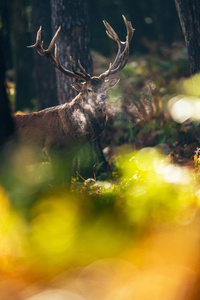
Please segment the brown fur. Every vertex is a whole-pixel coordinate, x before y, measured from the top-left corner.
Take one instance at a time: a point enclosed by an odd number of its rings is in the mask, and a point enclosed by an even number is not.
[[[104,81],[95,78],[89,82],[81,84],[79,83],[80,92],[77,97],[74,98],[72,102],[45,109],[38,112],[30,113],[22,115],[15,115],[14,120],[18,139],[22,145],[30,146],[34,151],[46,149],[52,164],[53,175],[57,182],[65,184],[70,181],[70,175],[71,161],[78,151],[87,141],[96,139],[101,134],[106,122],[106,93],[107,89],[115,85],[119,80],[117,77],[110,80]]]

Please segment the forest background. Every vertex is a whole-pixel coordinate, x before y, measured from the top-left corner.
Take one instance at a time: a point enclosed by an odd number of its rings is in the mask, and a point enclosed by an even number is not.
[[[165,1],[151,0],[132,1],[128,0],[98,1],[71,0],[63,1],[12,0],[8,2],[0,0],[0,93],[1,97],[0,128],[1,157],[0,162],[0,215],[0,298],[4,300],[75,299],[139,299],[194,300],[199,299],[199,261],[199,219],[200,188],[199,181],[199,109],[200,105],[199,74],[199,39],[200,9],[198,1],[172,0]],[[129,62],[119,74],[121,83],[109,93],[108,122],[100,140],[95,147],[86,148],[74,166],[71,193],[62,188],[55,188],[49,184],[51,177],[49,163],[26,166],[25,162],[32,154],[22,150],[17,152],[6,145],[14,130],[10,113],[37,110],[71,100],[75,94],[68,81],[64,82],[46,60],[26,47],[35,42],[36,33],[41,24],[45,48],[48,44],[58,26],[63,26],[58,40],[60,60],[69,64],[68,56],[72,54],[75,63],[79,57],[83,65],[91,73],[98,74],[107,69],[117,50],[115,45],[106,35],[102,20],[106,18],[122,39],[126,34],[121,14],[131,21],[135,30],[131,46]],[[71,31],[73,27],[78,28],[77,34],[75,40]],[[67,44],[66,34],[71,42]]]

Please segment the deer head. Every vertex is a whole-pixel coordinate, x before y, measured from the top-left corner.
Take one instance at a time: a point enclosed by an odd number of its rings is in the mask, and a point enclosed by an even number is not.
[[[127,32],[126,41],[122,42],[114,30],[107,21],[103,20],[103,22],[106,28],[106,32],[109,37],[117,42],[118,46],[118,52],[116,57],[114,61],[105,72],[98,76],[92,76],[86,72],[85,68],[81,64],[78,59],[78,63],[80,71],[76,69],[73,62],[72,57],[70,57],[71,65],[71,71],[63,67],[60,62],[58,58],[56,42],[57,37],[61,29],[61,26],[59,27],[51,41],[48,49],[43,49],[43,41],[41,41],[41,35],[42,27],[40,27],[37,33],[36,42],[34,45],[27,47],[36,49],[39,54],[47,57],[48,60],[59,70],[67,76],[74,78],[79,81],[72,84],[72,87],[76,89],[80,93],[83,95],[83,99],[87,99],[95,105],[98,104],[100,105],[104,103],[106,99],[106,91],[118,83],[119,78],[106,79],[107,77],[118,72],[123,69],[127,62],[129,55],[129,45],[131,41],[133,34],[134,30],[130,21],[127,21],[125,17],[122,16],[124,20]],[[53,54],[53,48],[55,48],[54,55]]]

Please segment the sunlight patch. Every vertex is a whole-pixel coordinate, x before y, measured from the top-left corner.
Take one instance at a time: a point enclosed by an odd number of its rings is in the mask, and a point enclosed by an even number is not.
[[[79,125],[83,131],[86,125],[87,124],[86,119],[83,113],[78,109],[79,110],[75,110],[73,113],[73,118],[76,119],[79,124]]]
[[[90,111],[94,116],[95,110],[94,109],[90,104],[86,103],[85,105],[84,103],[84,109]]]
[[[169,106],[172,118],[177,122],[180,123],[182,123],[191,118],[192,114],[192,109],[190,103],[184,98],[175,97],[171,99],[169,103]]]
[[[190,120],[195,121],[200,121],[200,98],[191,97],[187,96],[176,96],[171,99],[168,104],[169,110],[173,119],[178,123],[182,123],[190,119]]]

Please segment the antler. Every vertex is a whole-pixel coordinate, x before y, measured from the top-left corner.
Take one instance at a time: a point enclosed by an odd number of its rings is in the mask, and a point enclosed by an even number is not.
[[[66,75],[77,79],[86,81],[90,79],[91,77],[86,71],[81,64],[79,60],[78,61],[79,66],[82,72],[77,71],[74,66],[73,61],[71,55],[70,58],[72,72],[66,69],[60,64],[57,53],[57,46],[55,43],[58,35],[61,29],[61,26],[59,27],[51,41],[49,45],[48,49],[44,49],[43,46],[43,41],[41,41],[41,35],[42,27],[41,25],[37,33],[36,42],[34,45],[30,46],[27,47],[36,49],[39,54],[42,55],[46,56],[53,65],[59,70]],[[55,51],[53,56],[53,49],[55,45]]]
[[[39,54],[47,57],[50,62],[59,70],[66,75],[80,80],[87,81],[91,79],[91,76],[86,71],[81,64],[79,59],[78,64],[82,72],[78,71],[74,66],[73,61],[71,55],[70,57],[71,67],[72,71],[70,71],[65,68],[60,64],[57,53],[56,39],[61,29],[61,26],[59,27],[51,41],[48,49],[43,49],[43,41],[41,41],[41,34],[42,29],[41,25],[37,33],[36,42],[34,45],[27,47],[36,49]],[[126,38],[126,42],[121,42],[117,34],[107,21],[103,20],[103,22],[106,28],[106,32],[109,37],[117,42],[118,46],[118,52],[114,62],[110,65],[108,70],[101,74],[98,78],[102,79],[123,69],[127,62],[129,55],[129,46],[135,29],[133,29],[131,22],[126,20],[125,16],[122,15],[126,26],[127,34]],[[55,50],[53,56],[53,49],[55,45]]]
[[[135,29],[133,29],[131,22],[126,20],[125,16],[123,14],[122,16],[123,18],[126,26],[127,34],[126,38],[126,42],[121,42],[117,34],[107,21],[103,20],[103,22],[107,30],[106,31],[107,35],[112,39],[116,41],[118,45],[118,52],[114,62],[112,63],[114,64],[110,64],[109,69],[100,75],[99,78],[103,78],[115,73],[123,69],[127,62],[129,55],[129,45],[130,43]]]

